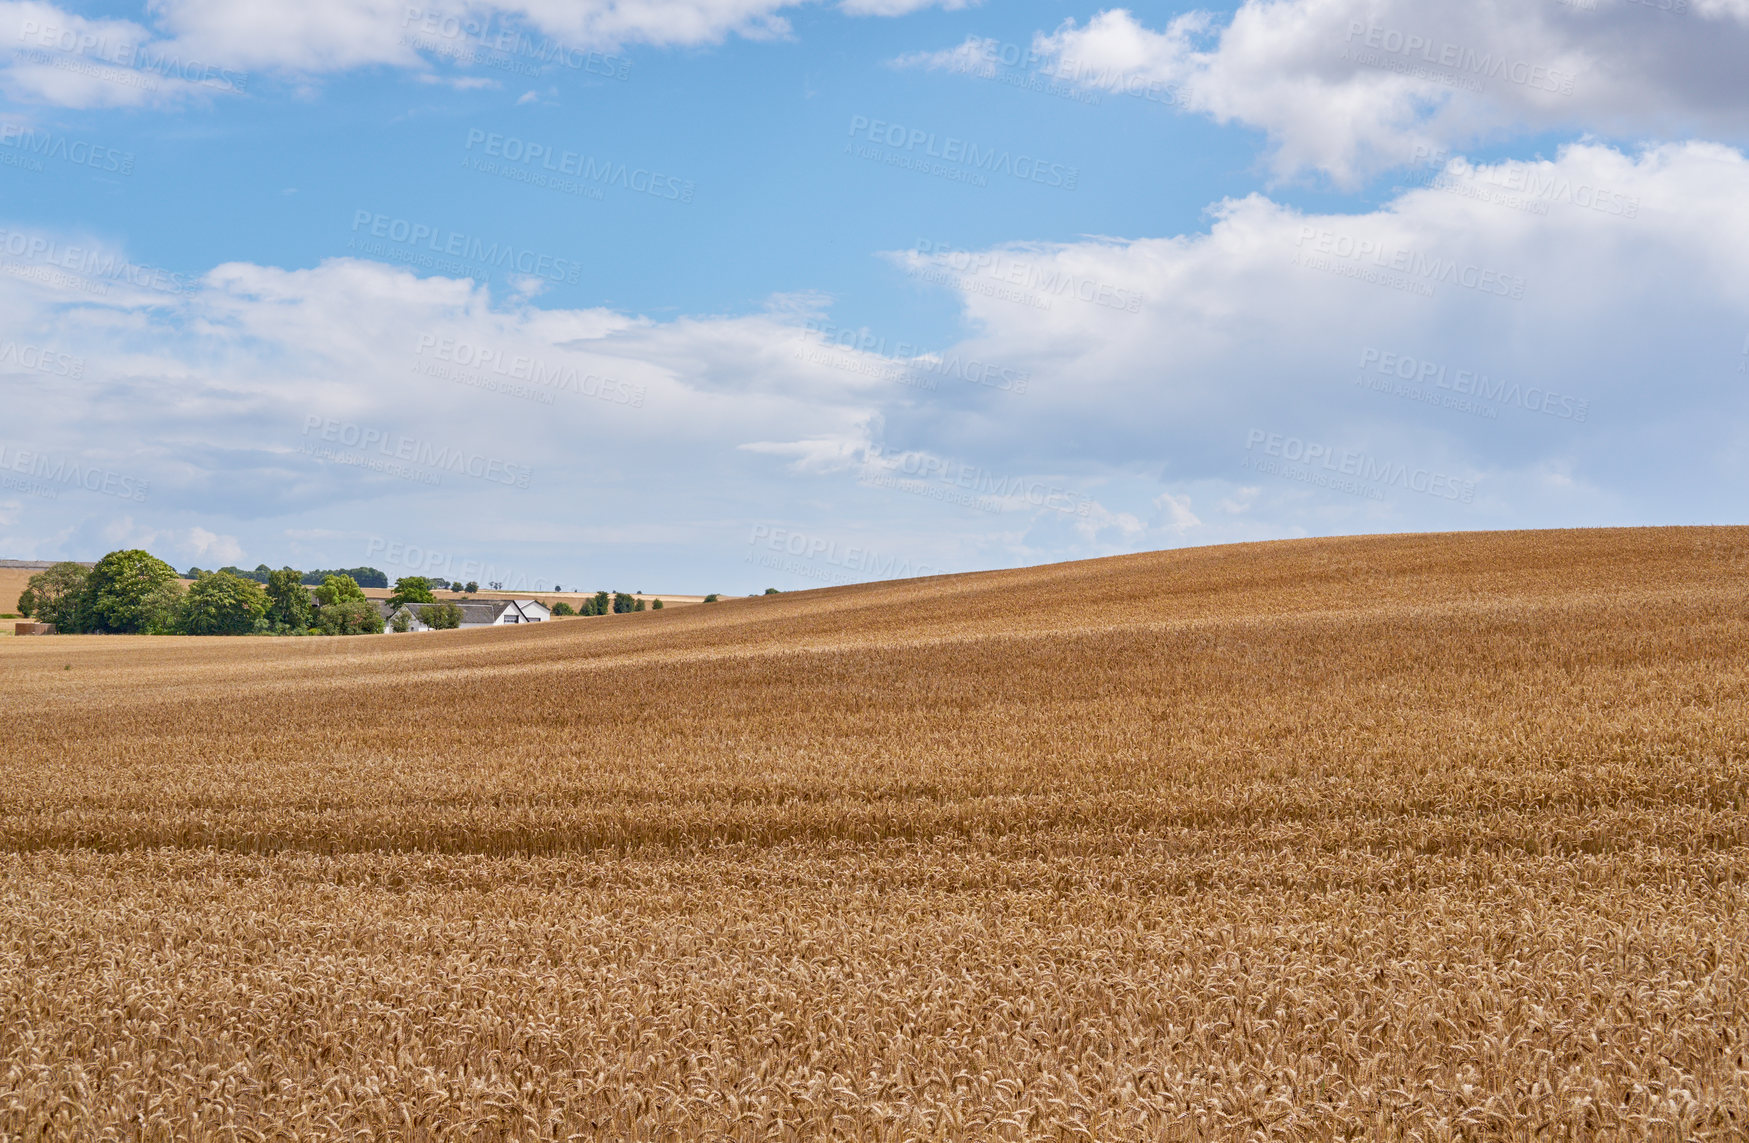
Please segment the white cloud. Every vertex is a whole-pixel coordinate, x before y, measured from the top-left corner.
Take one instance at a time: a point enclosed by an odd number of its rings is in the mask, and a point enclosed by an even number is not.
[[[169,48],[146,27],[128,20],[86,18],[35,0],[0,0],[0,90],[16,101],[80,108],[129,107],[172,104],[235,89],[245,78]]]
[[[1277,173],[1316,169],[1349,184],[1381,168],[1407,165],[1419,151],[1457,148],[1526,132],[1577,128],[1635,137],[1701,134],[1736,140],[1749,136],[1749,101],[1744,100],[1743,61],[1749,57],[1749,2],[1711,0],[1680,16],[1625,2],[1586,12],[1566,5],[1505,0],[1246,0],[1224,27],[1206,13],[1190,13],[1152,31],[1125,9],[1108,10],[1081,24],[1071,19],[1033,45],[1055,74],[1110,91],[1153,85],[1173,92],[1180,104],[1218,120],[1260,128],[1272,139]]]
[[[0,0],[0,90],[17,100],[70,107],[153,106],[242,91],[261,73],[308,78],[370,65],[414,70],[463,90],[492,82],[481,78],[431,76],[433,68],[470,67],[478,58],[506,50],[533,65],[602,75],[619,65],[588,58],[589,51],[615,52],[631,46],[690,47],[719,44],[731,36],[760,40],[787,38],[792,30],[783,13],[808,0],[427,0],[417,4],[387,0],[148,0],[140,20],[88,19],[41,0]],[[926,7],[962,8],[972,0],[849,0],[841,6],[851,15],[897,16]]]
[[[1712,519],[1737,515],[1749,451],[1734,423],[1749,316],[1749,159],[1725,146],[1687,143],[1627,154],[1603,145],[1571,145],[1549,162],[1453,163],[1444,180],[1358,214],[1305,214],[1261,195],[1220,203],[1208,232],[894,257],[899,268],[942,270],[972,335],[940,353],[1008,366],[1030,378],[1023,393],[945,375],[927,392],[894,379],[917,361],[836,346],[818,329],[824,298],[775,297],[768,312],[657,321],[611,310],[544,308],[536,299],[345,258],[297,271],[237,262],[217,267],[177,295],[119,282],[107,295],[6,266],[0,296],[10,330],[84,357],[84,376],[8,375],[31,418],[24,447],[147,481],[143,503],[70,487],[54,500],[24,495],[5,537],[19,551],[89,558],[112,524],[204,565],[236,547],[257,559],[363,563],[368,539],[406,540],[443,553],[529,553],[654,521],[689,533],[637,532],[665,564],[731,575],[751,522],[783,520],[817,538],[852,531],[880,551],[947,569],[1283,534]],[[1358,494],[1255,468],[1275,437],[1423,471],[1472,492],[1466,501],[1363,480]],[[435,449],[529,471],[528,488],[419,461]],[[923,490],[863,479],[871,463],[925,476]]]

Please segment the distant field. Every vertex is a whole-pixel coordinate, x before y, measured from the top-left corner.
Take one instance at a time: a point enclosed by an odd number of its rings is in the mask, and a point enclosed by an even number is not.
[[[0,647],[9,739],[0,757],[0,1138],[1172,1140],[1734,1139],[1749,1125],[1749,528],[1584,531],[1313,540],[1175,551],[1023,570],[831,589],[580,622],[391,639],[12,639]]]

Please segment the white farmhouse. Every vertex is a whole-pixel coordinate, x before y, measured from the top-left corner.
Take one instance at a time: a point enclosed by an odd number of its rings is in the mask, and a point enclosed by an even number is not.
[[[551,620],[551,612],[544,604],[532,599],[517,600],[451,600],[461,611],[460,627],[464,629],[541,622]],[[419,618],[421,608],[432,605],[415,603],[403,606],[409,613],[409,631],[427,631],[432,629]],[[390,607],[385,601],[378,604],[386,624],[392,619],[397,609]]]

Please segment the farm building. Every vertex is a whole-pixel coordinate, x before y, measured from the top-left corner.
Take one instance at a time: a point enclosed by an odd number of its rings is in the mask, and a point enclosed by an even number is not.
[[[454,602],[461,612],[460,627],[464,629],[548,621],[551,617],[551,611],[535,599],[518,600],[463,600]],[[408,631],[421,631],[432,630],[418,618],[420,608],[429,605],[411,604],[405,606],[411,615]],[[378,606],[386,622],[390,621],[397,610],[384,602],[379,602]]]

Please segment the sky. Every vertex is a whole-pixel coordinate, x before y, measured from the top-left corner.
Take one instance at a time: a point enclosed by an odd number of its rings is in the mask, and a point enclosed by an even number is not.
[[[949,0],[432,0],[181,0],[75,5],[0,0],[0,559],[84,559],[139,546],[177,566],[353,567],[535,588],[734,594],[1045,563],[1171,547],[1318,535],[1617,525],[1741,523],[1749,462],[1749,0],[1260,0],[1210,7]]]

